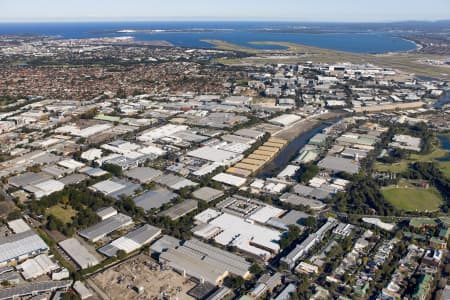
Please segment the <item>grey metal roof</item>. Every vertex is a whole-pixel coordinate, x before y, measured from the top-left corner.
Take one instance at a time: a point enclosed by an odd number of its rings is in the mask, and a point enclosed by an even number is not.
[[[133,183],[127,180],[114,178],[111,181],[125,186],[121,189],[113,192],[107,195],[109,196],[118,199],[122,196],[128,197],[133,195],[135,192],[141,188],[142,187],[138,184]]]
[[[208,137],[200,135],[198,135],[188,131],[181,131],[176,133],[173,135],[185,141],[198,143],[208,139]]]
[[[111,206],[110,206],[108,207],[107,207],[97,210],[96,213],[99,217],[103,218],[112,214],[112,215],[117,214],[117,210]]]
[[[261,137],[264,136],[265,133],[263,132],[251,129],[241,129],[233,133],[236,135],[253,139],[256,139]]]
[[[178,239],[174,237],[167,235],[163,235],[160,239],[155,242],[150,246],[150,250],[153,252],[161,253],[165,251],[170,248],[174,248],[180,245],[181,241]]]
[[[136,243],[143,244],[147,242],[150,238],[161,232],[161,229],[157,227],[146,224],[141,227],[133,231],[132,231],[125,235],[125,237],[130,239],[136,242]]]
[[[167,203],[179,196],[177,194],[165,189],[158,189],[156,190],[150,190],[139,196],[133,199],[134,202],[137,206],[142,208],[146,211],[150,211],[151,209],[158,208]]]
[[[203,187],[193,192],[193,197],[208,202],[212,201],[224,195],[223,191],[208,187]]]
[[[7,262],[8,260],[17,259],[22,256],[27,255],[38,252],[46,251],[49,249],[46,243],[42,239],[42,238],[33,231],[29,230],[24,232],[8,236],[9,237],[0,238],[0,262]]]
[[[169,248],[168,251],[161,253],[160,258],[161,262],[165,262],[173,268],[179,271],[184,271],[191,276],[215,284],[227,274],[228,272],[238,276],[247,277],[250,264],[243,258],[232,253],[220,249],[197,240],[193,239],[185,242],[182,246],[175,248]]]
[[[130,232],[114,241],[119,241],[124,240],[122,241],[130,240],[132,241],[141,247],[150,242],[155,238],[161,233],[161,229],[147,224],[145,224],[139,228]],[[97,250],[109,257],[115,256],[122,247],[117,245],[121,243],[116,243],[112,242]],[[124,250],[126,249],[121,249]]]
[[[305,196],[306,197],[310,195],[314,189],[314,188],[307,186],[299,184],[298,184],[294,186],[294,192],[299,195],[301,196]]]
[[[168,187],[172,189],[177,190],[182,188],[186,186],[194,186],[198,184],[196,183],[195,183],[183,177],[172,174],[165,174],[154,179],[154,181],[160,184]]]
[[[42,171],[56,178],[58,178],[65,175],[69,170],[58,166],[56,165],[51,165],[41,168]]]
[[[125,175],[130,178],[137,180],[142,183],[151,181],[155,178],[162,175],[162,172],[158,170],[152,168],[146,167],[136,167],[126,172]]]
[[[97,265],[99,262],[99,260],[75,238],[70,238],[60,242],[59,245],[81,268],[86,268]]]
[[[9,179],[8,182],[9,184],[17,187],[21,187],[25,186],[39,183],[51,179],[51,176],[46,173],[40,172],[42,173],[38,173],[26,172],[26,173],[15,176]]]
[[[177,204],[162,212],[158,215],[165,216],[166,216],[174,220],[175,220],[183,216],[196,209],[197,209],[198,205],[198,201],[196,200],[189,199]]]
[[[327,156],[318,163],[318,166],[323,169],[326,169],[338,172],[342,172],[340,171],[346,172],[350,174],[354,174],[359,172],[359,165],[357,164],[353,161],[349,159],[341,158],[339,157]]]
[[[281,201],[293,204],[294,205],[301,205],[308,206],[313,209],[320,209],[326,206],[325,205],[324,203],[318,200],[302,197],[294,194],[288,193],[286,193],[282,195],[281,194],[280,199]]]
[[[59,181],[66,185],[78,184],[79,183],[87,179],[88,177],[87,175],[81,174],[71,174],[60,179]]]
[[[120,213],[116,215],[106,219],[90,227],[79,232],[79,235],[91,241],[95,241],[103,237],[112,232],[130,224],[133,222],[132,218],[126,215]]]
[[[28,284],[1,290],[0,291],[0,300],[8,299],[16,297],[45,292],[52,291],[62,288],[67,288],[71,286],[72,282],[71,280],[64,280],[60,281],[49,281],[33,283]]]
[[[300,224],[301,219],[304,219],[310,216],[310,215],[300,211],[295,210],[291,210],[286,214],[281,217],[275,217],[270,219],[267,223],[272,226],[287,230],[289,225],[298,225],[299,227],[303,227]]]
[[[203,255],[207,255],[208,259],[212,259],[218,262],[223,265],[227,265],[228,271],[238,276],[245,276],[251,264],[244,258],[237,255],[210,245],[200,241],[196,239],[192,239],[187,241],[182,246],[187,247],[202,254]]]

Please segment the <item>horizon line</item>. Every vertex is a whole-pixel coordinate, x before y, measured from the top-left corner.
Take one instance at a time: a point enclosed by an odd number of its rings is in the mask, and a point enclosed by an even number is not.
[[[199,18],[168,18],[164,17],[158,18],[156,17],[151,19],[147,18],[123,19],[100,18],[86,19],[51,19],[43,20],[45,19],[19,20],[0,20],[0,24],[17,23],[15,24],[26,23],[89,23],[106,22],[110,23],[129,22],[204,22],[265,22],[288,23],[308,23],[315,24],[313,23],[332,24],[371,24],[418,22],[433,23],[450,21],[450,19],[432,19],[434,20],[419,19],[383,20],[360,21],[326,20],[328,21],[312,20],[306,21],[291,19],[267,19],[251,18],[251,17],[244,19],[216,19],[218,18],[210,19],[209,17]]]

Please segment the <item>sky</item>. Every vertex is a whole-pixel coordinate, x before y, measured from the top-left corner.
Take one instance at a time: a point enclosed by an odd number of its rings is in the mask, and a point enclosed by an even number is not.
[[[437,20],[450,19],[450,0],[0,0],[0,22],[93,21],[123,21],[197,20],[238,21],[247,20],[251,21],[257,20],[313,22],[372,22],[418,20]]]

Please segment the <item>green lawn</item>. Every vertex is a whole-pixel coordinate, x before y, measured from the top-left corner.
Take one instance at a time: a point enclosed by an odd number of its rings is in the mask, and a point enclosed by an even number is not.
[[[382,193],[386,199],[388,201],[395,207],[400,210],[409,211],[417,211],[421,212],[432,211],[438,211],[442,202],[442,198],[438,191],[434,188],[427,189],[415,187],[398,187],[392,186],[382,190]]]
[[[408,169],[408,165],[410,161],[404,160],[401,161],[397,163],[389,164],[379,162],[375,162],[374,167],[375,170],[379,172],[401,173]]]
[[[70,219],[77,214],[77,211],[72,208],[71,206],[67,206],[65,209],[62,205],[58,204],[47,209],[47,215],[52,215],[61,221],[65,223],[69,223],[73,220]]]
[[[445,175],[446,177],[450,179],[450,161],[446,161],[444,162],[439,162],[439,166],[440,166],[442,171]]]

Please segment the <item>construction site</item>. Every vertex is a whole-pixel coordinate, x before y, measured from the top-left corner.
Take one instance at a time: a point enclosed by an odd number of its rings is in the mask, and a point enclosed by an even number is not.
[[[160,264],[148,256],[141,254],[132,259],[94,275],[92,279],[96,285],[100,288],[109,299],[137,299],[141,300],[148,299],[174,299],[185,300],[194,298],[188,295],[188,291],[195,287],[197,284],[188,278],[181,275],[168,268],[161,267]]]

